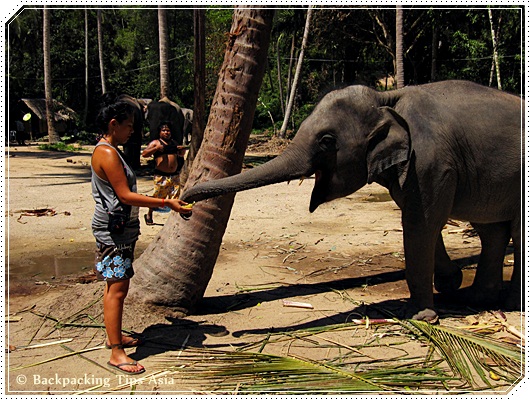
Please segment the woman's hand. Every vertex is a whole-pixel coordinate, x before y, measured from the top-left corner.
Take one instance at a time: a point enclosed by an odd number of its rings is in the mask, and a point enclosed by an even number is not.
[[[182,214],[190,214],[192,211],[192,204],[189,204],[179,199],[165,199],[165,204],[174,211],[178,212]]]

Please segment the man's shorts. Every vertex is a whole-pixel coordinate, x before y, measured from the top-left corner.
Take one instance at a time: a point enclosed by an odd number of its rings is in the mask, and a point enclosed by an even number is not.
[[[136,242],[130,244],[114,245],[108,245],[97,242],[95,265],[94,269],[98,280],[105,281],[117,281],[130,279],[134,274],[133,266],[132,264],[134,260],[134,250]]]
[[[166,198],[170,199],[177,198],[179,194],[180,190],[180,180],[179,175],[166,176],[158,175],[154,175],[154,190],[153,197],[165,199]]]

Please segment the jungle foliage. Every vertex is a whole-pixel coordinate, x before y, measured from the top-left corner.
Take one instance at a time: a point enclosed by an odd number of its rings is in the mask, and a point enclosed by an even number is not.
[[[295,130],[323,94],[332,89],[352,84],[363,84],[382,90],[392,90],[395,60],[395,6],[358,6],[326,7],[318,6],[314,9],[309,38],[289,129]],[[448,79],[467,79],[486,85],[498,86],[493,68],[492,28],[486,7],[470,8],[449,7],[439,8],[417,5],[403,7],[403,30],[405,81],[408,85]],[[158,99],[160,91],[157,7],[147,6],[117,6],[105,6],[103,10],[103,48],[107,91],[125,93],[140,98]],[[101,92],[97,37],[96,6],[87,8],[88,29],[85,33],[85,7],[50,6],[51,20],[51,54],[53,97],[81,114],[85,108],[85,86],[88,86],[88,114],[86,125],[80,120],[79,131],[91,131]],[[281,126],[289,83],[293,76],[305,24],[306,7],[278,8],[275,17],[266,73],[255,114],[254,129],[273,132]],[[24,6],[7,24],[6,59],[7,63],[10,113],[16,112],[16,103],[21,98],[44,98],[42,39],[43,8]],[[193,104],[193,11],[190,7],[177,6],[168,9],[170,77],[170,97],[183,106],[191,108]],[[522,36],[523,8],[515,6],[495,6],[492,11],[500,61],[502,89],[520,95],[523,70]],[[233,9],[209,5],[206,14],[206,80],[205,103],[208,109],[214,95],[230,27]],[[88,85],[85,85],[85,34],[88,39]],[[14,123],[15,116],[11,114],[10,122]]]

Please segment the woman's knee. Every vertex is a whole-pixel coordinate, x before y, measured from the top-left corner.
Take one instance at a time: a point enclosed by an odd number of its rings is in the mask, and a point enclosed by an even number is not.
[[[108,287],[107,290],[107,297],[114,299],[112,300],[124,301],[128,293],[129,284],[129,280],[122,280],[124,281],[119,281],[107,282]]]

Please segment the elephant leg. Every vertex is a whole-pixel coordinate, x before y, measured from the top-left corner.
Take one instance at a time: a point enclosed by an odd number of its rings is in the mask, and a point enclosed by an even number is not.
[[[441,232],[440,233],[436,242],[435,255],[435,261],[434,284],[436,290],[441,293],[454,292],[460,287],[463,279],[463,275],[461,269],[456,264],[452,262],[446,250]]]
[[[499,302],[503,279],[503,267],[506,248],[509,242],[511,235],[509,222],[503,222],[499,223],[485,224],[472,223],[480,238],[481,242],[481,252],[474,280],[469,292],[466,295],[468,301],[476,305],[485,306],[495,305]]]
[[[436,235],[421,234],[420,230],[412,229],[407,229],[404,223],[404,242],[406,266],[406,270],[405,275],[410,294],[410,300],[406,317],[418,320],[424,320],[429,322],[433,322],[437,320],[437,315],[434,310],[433,289],[433,280],[435,260]]]
[[[504,305],[507,310],[517,310],[522,311],[522,283],[524,280],[524,270],[522,267],[522,255],[521,251],[522,245],[522,236],[520,222],[520,217],[511,223],[511,234],[514,250],[514,265],[509,288],[509,292],[506,298]]]
[[[140,168],[141,142],[129,142],[123,146],[123,151],[126,157],[127,161],[133,170],[137,170]]]

